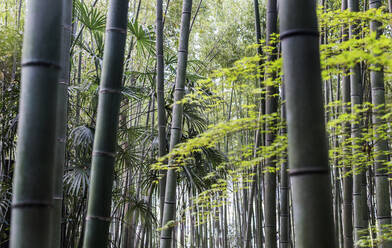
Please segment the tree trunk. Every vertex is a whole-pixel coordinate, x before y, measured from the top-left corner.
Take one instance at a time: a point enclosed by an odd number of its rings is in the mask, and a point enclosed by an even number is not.
[[[280,217],[279,222],[280,220],[280,248],[289,248],[290,246],[289,242],[290,236],[290,231],[289,214],[290,210],[289,205],[289,184],[287,162],[283,162],[280,173]],[[282,109],[281,114],[283,122],[286,122],[286,103],[284,102],[286,98],[285,93],[285,87],[284,82],[281,87],[282,97],[281,97],[283,102],[282,105]],[[285,135],[287,132],[286,128],[282,128],[282,135]]]
[[[331,183],[329,173],[328,158],[322,99],[319,44],[319,36],[316,12],[316,2],[312,0],[298,0],[294,1],[281,1],[279,10],[283,61],[287,100],[288,138],[289,160],[293,204],[296,247],[307,248],[317,247],[322,248],[335,248],[335,238],[333,222]]]
[[[183,0],[183,5],[179,46],[178,55],[178,60],[175,90],[173,112],[173,119],[171,128],[170,147],[170,151],[180,142],[181,136],[183,113],[183,105],[177,102],[182,100],[185,92],[186,71],[188,55],[189,29],[191,16],[192,4],[192,0]],[[160,248],[167,248],[171,247],[172,240],[173,224],[171,222],[175,221],[176,203],[176,188],[177,174],[175,169],[168,169],[167,176],[165,194],[165,201],[163,215],[162,227],[164,227],[161,233]],[[169,161],[169,167],[173,167],[173,161]]]
[[[157,0],[157,10],[156,29],[156,33],[157,37],[156,40],[157,62],[157,72],[156,81],[157,97],[158,119],[158,127],[159,149],[159,156],[161,157],[167,154],[166,126],[166,118],[165,103],[164,94],[165,96],[164,87],[164,67],[163,34],[163,0]],[[162,223],[163,215],[165,193],[166,181],[166,171],[161,171],[161,178],[159,183],[160,193],[160,223]]]
[[[343,247],[346,248],[353,248],[353,221],[352,214],[353,207],[352,202],[353,198],[352,194],[353,190],[353,183],[352,176],[349,172],[351,171],[351,164],[348,162],[344,163],[343,172],[344,175],[343,180],[343,238],[344,236]],[[342,79],[342,91],[343,111],[346,115],[350,113],[350,109],[349,105],[351,101],[350,91],[350,76],[344,75]],[[351,129],[350,124],[348,121],[345,125],[344,130],[343,143],[350,137]],[[347,42],[348,36],[348,32],[346,31],[346,27],[343,27],[342,32],[343,37],[342,40]],[[342,11],[347,10],[347,0],[342,0]],[[345,145],[343,153],[345,157],[350,153],[349,149]],[[345,161],[349,161],[349,159],[345,159]]]
[[[108,234],[111,217],[111,200],[113,180],[116,147],[117,145],[117,135],[119,112],[121,97],[122,80],[127,23],[128,4],[128,0],[110,0],[109,5],[108,19],[106,29],[106,38],[100,89],[97,123],[94,140],[92,165],[88,207],[88,212],[86,220],[86,228],[83,247],[88,248],[108,247]]]
[[[354,224],[354,240],[356,244],[359,240],[365,234],[361,234],[361,230],[368,227],[367,220],[365,216],[367,211],[366,201],[367,197],[362,185],[365,183],[366,184],[365,172],[363,168],[358,168],[359,165],[354,164],[354,170],[359,169],[360,171],[356,173],[353,177],[353,202],[354,216],[353,220]],[[350,71],[351,104],[352,112],[361,105],[362,101],[362,87],[361,72],[360,65],[356,64]],[[351,137],[353,140],[353,147],[352,151],[353,155],[357,156],[361,156],[361,151],[357,147],[362,145],[361,138],[361,132],[359,123],[352,123],[351,130]],[[348,0],[348,7],[350,11],[357,12],[359,11],[359,0]],[[356,30],[357,26],[351,24],[349,33],[350,39],[356,38],[357,32]]]
[[[373,65],[378,69],[370,71],[371,86],[373,110],[373,125],[375,136],[375,140],[374,144],[376,156],[375,157],[375,173],[376,195],[376,215],[379,233],[381,237],[385,232],[385,225],[391,225],[390,196],[388,174],[388,169],[385,163],[388,162],[388,156],[384,154],[388,153],[388,144],[386,139],[379,136],[379,134],[387,130],[378,130],[383,124],[382,116],[385,115],[385,97],[384,76],[383,69],[378,65]],[[371,25],[371,31],[376,33],[378,38],[382,31],[380,23],[372,20]],[[392,248],[392,241],[386,241],[381,243],[380,248]],[[382,2],[374,1],[370,1],[370,8],[380,8]],[[378,54],[373,55],[378,57]]]
[[[274,248],[277,246],[276,223],[276,171],[265,173],[265,211],[265,248]],[[271,42],[271,36],[277,33],[277,0],[267,0],[267,42],[266,40],[267,46],[275,47],[273,48],[268,56],[268,60],[272,61],[276,59],[275,53],[277,52],[276,46],[277,45]],[[278,100],[277,96],[278,92],[278,88],[273,85],[267,86],[266,101],[266,115],[271,115],[277,112],[278,104]],[[268,121],[266,125],[266,146],[271,146],[275,139],[276,135],[275,131],[273,131],[276,125],[276,121],[272,121],[272,123]],[[271,168],[272,170],[276,170],[275,157],[270,157],[266,159],[266,164],[267,168]],[[270,77],[273,81],[277,75],[268,75],[265,77]]]
[[[53,201],[55,149],[56,145],[56,115],[57,91],[60,68],[61,32],[62,14],[62,0],[32,0],[27,2],[27,13],[25,21],[22,66],[22,88],[20,98],[20,107],[18,127],[18,134],[17,155],[14,176],[11,228],[11,235],[10,248],[16,248],[29,247],[52,248],[52,213]]]
[[[57,88],[57,101],[56,134],[57,142],[56,147],[54,177],[54,190],[53,201],[54,205],[52,222],[53,238],[52,247],[60,247],[61,245],[62,212],[63,188],[63,178],[65,162],[67,127],[68,92],[68,88],[70,80],[70,52],[69,54],[71,40],[72,10],[72,0],[63,0],[63,14],[62,16],[63,24],[61,56],[61,65],[62,67]]]

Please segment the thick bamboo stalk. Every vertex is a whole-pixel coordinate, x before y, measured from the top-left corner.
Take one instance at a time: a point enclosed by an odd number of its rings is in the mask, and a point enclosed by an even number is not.
[[[186,71],[188,55],[189,31],[192,7],[192,0],[183,0],[183,4],[181,24],[181,29],[178,54],[178,59],[175,90],[173,112],[173,117],[171,129],[170,146],[170,151],[180,142],[181,136],[183,113],[183,105],[177,102],[183,99],[185,91]],[[172,242],[173,224],[169,223],[175,220],[176,204],[176,188],[177,174],[174,169],[169,169],[167,173],[164,208],[162,225],[163,229],[161,232],[160,248],[169,248]],[[173,161],[169,161],[169,167],[173,167]]]
[[[296,247],[307,248],[335,248],[335,237],[333,223],[331,184],[329,172],[327,147],[322,98],[319,45],[319,36],[316,12],[316,2],[312,0],[297,0],[295,1],[280,1],[279,11],[283,61],[287,100],[288,140],[290,174],[292,190]]]
[[[386,154],[388,151],[388,145],[387,140],[379,136],[380,130],[376,130],[382,125],[382,117],[385,113],[385,92],[383,68],[378,65],[374,65],[376,69],[370,71],[371,86],[373,110],[373,127],[375,131],[375,151],[376,155],[375,160],[375,173],[376,195],[376,215],[379,232],[378,234],[382,237],[385,232],[385,225],[391,225],[390,193],[388,175],[387,170],[388,170],[385,164],[388,160],[388,156]],[[380,22],[372,21],[371,24],[371,31],[376,32],[377,38],[382,32]],[[381,8],[381,2],[379,1],[369,1],[370,8]],[[392,248],[392,241],[381,242],[379,248]],[[375,54],[376,57],[379,54]]]
[[[61,247],[62,212],[63,192],[63,178],[65,162],[67,127],[68,92],[68,88],[70,80],[70,53],[72,16],[72,0],[63,0],[63,13],[62,17],[63,23],[61,57],[61,64],[62,68],[57,88],[57,95],[58,93],[57,101],[56,134],[56,157],[54,173],[54,192],[53,199],[54,205],[52,222],[53,236],[53,240],[52,247]]]
[[[14,180],[11,227],[11,236],[10,247],[15,248],[30,247],[51,248],[52,230],[51,221],[53,210],[53,183],[55,151],[57,84],[59,78],[60,64],[62,9],[62,0],[32,0],[27,2],[27,12],[25,22],[22,65],[22,85],[18,129],[18,136],[17,153]]]
[[[90,187],[89,192],[88,209],[86,221],[86,230],[83,247],[88,248],[108,247],[108,234],[111,217],[111,199],[117,137],[118,122],[121,97],[122,80],[127,24],[128,0],[110,0],[109,5],[108,19],[106,27],[106,37],[103,64],[103,69],[101,78],[97,122],[94,140]]]

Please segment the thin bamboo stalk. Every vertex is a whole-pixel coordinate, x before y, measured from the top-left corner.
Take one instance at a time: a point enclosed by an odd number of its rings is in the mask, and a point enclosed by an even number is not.
[[[378,227],[378,235],[382,238],[388,228],[390,228],[391,220],[391,215],[390,194],[388,175],[387,170],[388,170],[385,164],[388,160],[388,156],[384,154],[388,151],[388,144],[386,139],[379,136],[382,131],[377,129],[381,127],[383,121],[381,116],[385,115],[385,97],[384,74],[383,69],[378,65],[374,65],[378,70],[371,70],[370,75],[372,98],[372,104],[374,105],[373,112],[373,126],[375,133],[375,151],[376,155],[375,160],[375,174],[376,196],[376,215]],[[376,21],[372,21],[370,25],[372,32],[376,32],[378,38],[382,32],[380,23]],[[381,7],[381,1],[369,1],[370,9],[377,9]],[[392,248],[392,240],[388,241],[382,241],[379,247],[382,248]],[[378,57],[378,54],[374,55]]]
[[[61,65],[62,67],[57,88],[57,101],[56,134],[57,141],[56,148],[54,176],[54,192],[53,199],[54,205],[52,222],[53,236],[53,240],[52,247],[60,247],[61,245],[62,214],[63,198],[63,178],[65,162],[67,127],[67,121],[68,117],[67,113],[68,105],[68,88],[70,81],[70,53],[69,53],[71,41],[72,15],[72,0],[62,0],[63,10],[62,18],[63,23],[61,57]]]
[[[174,100],[175,103],[173,107],[173,117],[171,129],[170,146],[170,152],[180,141],[181,137],[183,110],[183,104],[178,102],[183,99],[185,91],[186,72],[188,55],[189,31],[192,7],[192,0],[183,0],[183,4],[180,37],[178,55],[178,60],[175,91]],[[175,220],[176,204],[176,188],[177,174],[174,169],[169,169],[167,173],[164,210],[163,215],[162,227],[164,227],[161,233],[160,248],[169,248],[172,243],[173,223],[169,223]],[[169,161],[169,167],[173,167],[173,161]]]

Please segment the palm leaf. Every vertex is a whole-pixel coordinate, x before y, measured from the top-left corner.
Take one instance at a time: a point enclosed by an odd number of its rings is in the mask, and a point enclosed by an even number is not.
[[[128,23],[128,28],[133,37],[135,37],[136,41],[136,46],[137,52],[141,55],[146,56],[148,52],[151,56],[155,56],[155,42],[154,33],[153,29],[150,30],[146,28],[143,28],[143,26],[139,25],[137,21],[133,21]]]
[[[85,25],[86,27],[92,31],[99,31],[103,32],[105,29],[106,22],[106,18],[105,14],[100,12],[99,8],[95,8],[89,9],[88,7],[85,3],[78,0],[74,1],[75,10],[75,14],[79,21]]]

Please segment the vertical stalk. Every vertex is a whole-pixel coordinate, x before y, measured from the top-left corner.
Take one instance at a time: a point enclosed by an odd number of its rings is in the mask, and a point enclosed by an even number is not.
[[[72,0],[62,0],[63,7],[62,20],[63,21],[62,25],[63,29],[62,33],[61,62],[62,70],[61,68],[60,76],[57,88],[57,101],[56,134],[56,150],[55,159],[56,157],[54,172],[54,191],[53,200],[54,204],[52,225],[53,233],[53,240],[52,247],[60,247],[61,245],[62,214],[63,186],[63,177],[65,162],[65,156],[67,128],[67,118],[68,96],[68,88],[70,80],[70,52],[69,54],[71,40],[72,10]]]
[[[367,218],[366,219],[367,212],[366,199],[367,201],[366,191],[363,186],[364,182],[366,185],[366,173],[364,168],[360,168],[360,165],[354,162],[353,170],[357,172],[353,175],[353,199],[354,219],[354,240],[356,244],[363,235],[360,231],[368,227]],[[355,108],[358,108],[362,103],[362,82],[360,65],[358,62],[354,67],[350,68],[350,77],[351,99],[351,104],[352,112],[355,113]],[[352,150],[353,156],[361,156],[360,147],[362,143],[361,138],[362,138],[359,121],[357,121],[352,123],[351,128],[351,136],[353,140],[352,144],[353,146]],[[348,9],[353,12],[359,12],[359,0],[348,0]],[[358,26],[354,24],[350,26],[349,35],[350,39],[357,38],[358,32]]]
[[[181,24],[181,29],[179,45],[176,81],[173,111],[173,117],[171,129],[170,146],[170,152],[180,141],[181,137],[183,113],[183,104],[177,103],[183,99],[185,91],[186,71],[188,55],[189,31],[192,7],[192,0],[183,0],[183,4]],[[163,229],[161,232],[160,247],[163,248],[169,248],[172,242],[173,224],[172,222],[175,220],[176,204],[176,188],[177,174],[174,168],[169,169],[174,166],[174,161],[169,161],[169,168],[167,174],[165,194],[165,199],[163,217],[162,225]]]
[[[274,248],[277,246],[276,225],[276,172],[272,171],[265,174],[265,226],[265,248]],[[268,61],[273,62],[276,58],[276,42],[273,43],[271,38],[273,34],[277,34],[277,0],[267,0],[267,41],[266,39],[267,46],[273,47],[268,56]],[[270,117],[277,112],[278,104],[278,88],[274,85],[268,85],[266,91],[266,115],[270,115]],[[276,119],[267,121],[266,128],[266,146],[271,146],[275,140],[276,134],[274,130],[276,126]],[[276,169],[275,161],[276,157],[268,157],[266,160],[266,166],[274,170]],[[274,82],[276,75],[269,73],[265,77],[269,77]]]
[[[279,11],[283,61],[287,100],[288,140],[290,174],[292,190],[296,247],[307,248],[335,248],[335,238],[333,222],[332,201],[325,126],[321,84],[321,79],[319,45],[319,36],[316,12],[316,1],[310,0],[294,0],[292,1],[281,1]]]
[[[106,27],[106,36],[102,75],[100,86],[98,110],[97,123],[94,140],[90,187],[86,223],[86,228],[83,247],[88,248],[108,247],[108,231],[111,219],[111,199],[115,158],[119,112],[121,97],[122,80],[127,24],[128,0],[110,0],[109,5],[108,19]]]
[[[343,248],[353,248],[353,216],[352,218],[353,210],[353,203],[352,205],[353,198],[352,194],[353,190],[353,179],[350,173],[351,169],[351,165],[348,158],[346,158],[343,167],[343,228]],[[351,93],[350,84],[350,75],[343,75],[342,82],[342,91],[343,111],[346,115],[350,113],[350,105],[351,100],[350,91]],[[343,144],[345,144],[343,148],[344,158],[350,153],[345,141],[350,137],[351,130],[350,123],[346,122],[344,129]],[[348,31],[345,25],[342,30],[342,40],[343,42],[348,40]],[[347,0],[342,0],[342,11],[347,10]]]
[[[378,233],[381,237],[385,233],[385,229],[390,227],[385,227],[385,225],[391,225],[390,193],[389,184],[386,162],[389,160],[386,154],[388,151],[388,144],[386,139],[380,136],[383,130],[378,130],[382,125],[382,117],[385,113],[385,92],[383,68],[378,65],[372,65],[376,67],[376,69],[370,71],[371,88],[373,109],[373,125],[375,136],[375,173],[376,195],[376,215],[379,233]],[[378,38],[382,32],[380,23],[376,21],[372,21],[370,25],[372,32],[375,32]],[[370,8],[381,8],[381,1],[369,1]],[[380,248],[392,248],[392,241],[386,241],[381,243]],[[378,57],[378,54],[374,55]]]
[[[280,213],[280,240],[279,238],[280,244],[280,248],[286,248],[290,247],[289,240],[290,236],[289,209],[289,185],[288,170],[287,166],[289,166],[285,160],[282,165],[280,173]],[[285,87],[284,82],[281,87],[282,101],[281,114],[283,122],[286,122],[286,102],[285,104],[286,98]],[[285,127],[281,131],[282,135],[286,135],[287,131]]]
[[[161,157],[166,155],[167,151],[166,128],[166,113],[165,109],[164,88],[164,54],[163,38],[164,40],[163,31],[163,0],[157,0],[156,19],[156,41],[157,61],[156,74],[157,72],[156,81],[157,97],[158,119],[158,127],[159,149],[159,156]],[[164,200],[165,196],[166,176],[166,171],[161,171],[161,178],[159,183],[160,189],[160,221],[161,223],[163,218]]]
[[[14,180],[11,227],[11,235],[10,248],[32,247],[51,248],[52,228],[51,224],[53,201],[53,179],[55,156],[55,147],[57,86],[60,70],[60,56],[62,4],[62,0],[32,0],[27,2],[27,13],[25,21],[22,66],[22,86],[20,100],[17,153]]]

